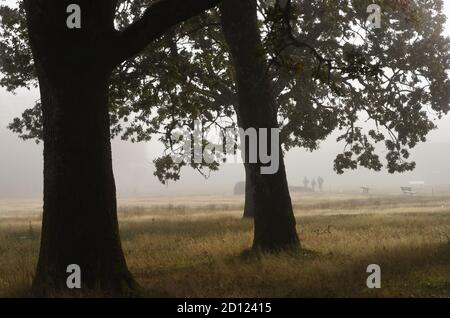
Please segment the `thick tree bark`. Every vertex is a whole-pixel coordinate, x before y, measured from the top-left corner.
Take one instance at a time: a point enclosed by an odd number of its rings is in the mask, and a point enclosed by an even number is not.
[[[247,163],[244,163],[245,175],[245,197],[244,212],[243,217],[246,218],[254,218],[255,214],[255,208],[256,208],[255,204],[256,200],[255,193],[256,188],[251,177],[251,165]]]
[[[275,99],[272,92],[272,85],[267,73],[267,62],[264,55],[257,19],[257,5],[256,0],[229,0],[222,3],[221,8],[221,16],[223,29],[231,54],[235,70],[239,101],[237,111],[243,129],[252,128],[278,128],[276,106]],[[290,197],[282,153],[280,148],[279,169],[275,174],[267,175],[261,174],[261,164],[247,164],[248,173],[247,182],[251,187],[254,195],[252,199],[255,206],[253,248],[268,251],[296,248],[300,246],[299,240],[296,231],[296,224]]]
[[[65,23],[67,1],[43,1],[31,0],[26,2],[28,28],[39,80],[43,113],[44,145],[44,211],[40,253],[33,287],[35,294],[44,295],[57,291],[70,292],[66,285],[68,264],[80,265],[82,289],[99,289],[114,293],[137,287],[127,267],[120,243],[117,215],[115,185],[112,168],[108,94],[108,80],[114,65],[109,62],[101,41],[108,32],[112,32],[113,18],[115,6],[112,1],[101,0],[84,7],[82,14],[82,30],[69,30]]]
[[[117,214],[115,188],[111,157],[110,130],[108,107],[108,81],[106,76],[81,70],[55,78],[58,82],[48,79],[40,71],[40,80],[44,125],[44,211],[40,255],[34,285],[35,292],[45,292],[46,288],[65,289],[67,276],[66,269],[69,264],[76,264],[80,266],[82,274],[82,288],[97,288],[113,292],[133,289],[135,284],[127,268],[120,241]]]

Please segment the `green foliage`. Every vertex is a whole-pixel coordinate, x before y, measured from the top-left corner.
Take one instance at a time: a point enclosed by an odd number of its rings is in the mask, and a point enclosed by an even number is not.
[[[0,76],[0,86],[4,87],[9,91],[13,91],[20,87],[26,87],[28,88],[37,86],[36,76],[32,59],[31,51],[27,42],[27,37],[26,22],[24,16],[24,11],[20,1],[17,1],[17,8],[12,8],[0,5]]]
[[[42,117],[41,104],[38,102],[33,108],[27,109],[24,111],[21,118],[14,118],[12,122],[7,126],[10,130],[18,134],[20,138],[24,140],[33,139],[38,143],[42,140],[43,136],[42,126]]]
[[[318,127],[331,122],[330,129],[338,128],[342,133],[337,139],[346,143],[345,149],[335,160],[335,170],[340,174],[346,169],[356,169],[358,165],[378,171],[383,167],[379,157],[377,144],[384,141],[386,150],[386,167],[390,173],[412,170],[415,166],[415,162],[408,162],[410,151],[417,143],[426,141],[426,136],[435,126],[432,120],[448,113],[450,85],[447,73],[450,69],[449,58],[449,39],[442,36],[443,24],[445,20],[442,10],[442,1],[380,1],[383,15],[382,29],[367,29],[366,24],[367,15],[366,8],[372,1],[333,1],[333,8],[328,1],[293,1],[291,11],[288,16],[282,13],[271,13],[274,21],[272,28],[276,30],[269,39],[274,46],[273,51],[278,52],[272,59],[282,68],[299,73],[299,78],[292,75],[290,89],[296,82],[305,81],[305,74],[309,74],[310,85],[302,84],[296,91],[303,89],[314,108],[333,112],[335,121],[314,122]],[[296,118],[292,113],[299,113],[302,118],[306,102],[299,104],[281,103],[285,118]],[[308,53],[314,60],[307,62]],[[310,69],[305,72],[305,65],[310,65]],[[298,121],[291,126],[300,126]]]
[[[154,162],[156,170],[155,175],[163,184],[167,184],[167,180],[172,180],[176,181],[179,180],[180,176],[180,170],[182,166],[182,164],[178,165],[175,164],[171,156],[170,155],[166,155],[161,157],[154,160]]]

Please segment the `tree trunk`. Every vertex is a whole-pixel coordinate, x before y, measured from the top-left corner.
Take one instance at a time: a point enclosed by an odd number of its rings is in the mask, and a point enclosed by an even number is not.
[[[222,26],[231,54],[236,75],[239,102],[237,110],[243,129],[254,128],[278,128],[276,105],[272,90],[272,85],[267,73],[267,62],[265,58],[257,18],[257,5],[256,0],[229,0],[223,2],[221,6]],[[270,251],[294,248],[298,248],[300,244],[296,230],[296,224],[289,192],[282,152],[280,148],[279,169],[275,174],[260,174],[261,163],[247,163],[248,174],[246,186],[251,186],[254,195],[252,199],[255,207],[253,248]]]
[[[245,175],[245,197],[244,212],[243,217],[246,218],[254,218],[255,214],[255,186],[252,181],[251,174],[251,167],[248,163],[244,163]]]
[[[93,74],[71,74],[72,80],[67,81],[64,75],[57,84],[40,77],[44,127],[44,211],[40,255],[34,285],[36,291],[41,292],[48,288],[65,289],[67,276],[66,269],[69,264],[77,264],[81,267],[83,287],[116,291],[133,287],[133,281],[127,269],[119,237],[114,179],[112,167],[108,105],[108,85],[107,78],[92,78]]]
[[[244,208],[243,219],[253,219],[255,215],[255,186],[252,181],[251,177],[251,168],[248,163],[244,162],[245,178],[245,187]],[[239,106],[235,106],[235,111],[237,115],[237,119],[239,127],[243,126],[242,120],[239,113]],[[244,142],[241,140],[241,144]],[[248,152],[248,146],[246,150]]]
[[[113,293],[136,288],[135,283],[127,267],[120,243],[116,201],[116,192],[112,166],[108,104],[108,82],[113,66],[109,61],[101,40],[113,25],[114,1],[100,0],[84,4],[82,15],[82,30],[68,29],[65,22],[68,1],[47,1],[29,0],[25,2],[30,40],[39,80],[43,113],[44,147],[44,206],[41,245],[37,269],[33,285],[34,291],[38,296],[56,292],[70,292],[66,284],[67,277],[71,274],[66,272],[68,265],[75,264],[81,267],[81,290],[96,289]]]

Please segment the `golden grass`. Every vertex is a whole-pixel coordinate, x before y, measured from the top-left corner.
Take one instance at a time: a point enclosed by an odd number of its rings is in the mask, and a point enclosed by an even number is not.
[[[213,206],[198,198],[164,204],[164,200],[149,203],[144,200],[122,202],[119,215],[123,245],[130,269],[145,290],[144,296],[155,297],[422,297],[450,297],[450,198],[365,197],[321,194],[320,195],[294,196],[299,233],[305,252],[297,254],[257,255],[246,252],[252,243],[252,222],[241,219],[242,198],[229,198]],[[39,217],[32,214],[0,218],[0,297],[15,297],[27,295],[34,270],[38,248]],[[382,267],[382,288],[377,290],[366,288],[367,266],[374,263]]]

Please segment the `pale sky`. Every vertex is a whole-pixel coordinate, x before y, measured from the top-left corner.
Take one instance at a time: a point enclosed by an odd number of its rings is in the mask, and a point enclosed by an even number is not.
[[[439,129],[430,134],[428,143],[418,146],[413,152],[418,164],[416,171],[401,175],[389,175],[385,173],[374,173],[361,169],[356,172],[347,173],[343,176],[337,176],[333,171],[333,158],[343,149],[331,138],[323,143],[320,150],[313,153],[308,153],[300,149],[294,150],[287,154],[286,162],[288,177],[290,185],[300,185],[305,176],[311,179],[320,175],[326,180],[326,187],[336,190],[345,186],[357,188],[364,185],[373,186],[393,185],[398,186],[406,184],[410,181],[424,181],[428,184],[450,184],[450,166],[448,162],[450,155],[450,118],[448,117],[438,123]],[[198,193],[231,194],[235,182],[244,180],[243,166],[236,164],[225,164],[219,172],[215,173],[207,180],[189,169],[185,169],[180,182],[163,187],[153,175],[154,168],[151,161],[162,151],[160,146],[156,141],[149,144],[132,144],[116,140],[113,143],[114,168],[119,196],[129,196],[149,194],[191,194]],[[19,90],[15,96],[0,88],[0,198],[19,197],[40,197],[42,192],[42,146],[30,141],[24,142],[5,128],[14,117],[19,116],[26,108],[32,106],[39,97],[37,91]],[[446,12],[450,14],[450,0],[445,0]],[[447,23],[447,33],[450,37],[450,23]]]

